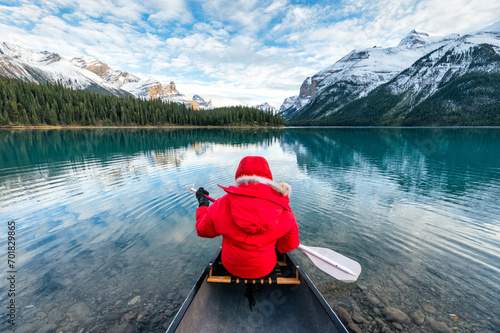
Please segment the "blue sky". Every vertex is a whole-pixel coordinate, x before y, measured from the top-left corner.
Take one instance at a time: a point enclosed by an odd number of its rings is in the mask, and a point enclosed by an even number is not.
[[[500,0],[386,0],[370,1],[358,0],[320,1],[195,0],[54,0],[48,1],[0,0],[0,41],[11,42],[35,51],[54,51],[69,60],[73,57],[92,56],[106,63],[112,68],[139,74],[152,74],[163,83],[175,81],[180,92],[190,96],[196,93],[207,99],[211,99],[215,105],[254,105],[267,102],[278,108],[286,97],[297,95],[303,80],[335,62],[352,50],[377,46],[387,47],[394,46],[414,28],[441,35],[473,32],[500,20]]]

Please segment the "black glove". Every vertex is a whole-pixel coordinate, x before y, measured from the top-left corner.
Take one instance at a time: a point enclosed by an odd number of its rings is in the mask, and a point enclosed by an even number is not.
[[[204,206],[209,206],[209,199],[205,196],[209,195],[209,192],[207,191],[202,187],[201,187],[197,190],[196,195],[196,197],[199,203],[199,207]]]

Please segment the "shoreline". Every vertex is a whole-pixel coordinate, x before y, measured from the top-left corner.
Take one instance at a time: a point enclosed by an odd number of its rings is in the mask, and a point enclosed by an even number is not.
[[[330,128],[345,129],[429,129],[500,129],[500,126],[284,126],[254,126],[248,125],[226,126],[214,126],[192,125],[163,125],[151,126],[131,125],[109,126],[87,125],[10,125],[6,126],[0,126],[0,130],[63,130],[100,129],[204,129],[239,129],[243,128],[248,129],[274,128],[279,129],[326,129]]]
[[[11,126],[0,126],[0,130],[58,130],[73,129],[77,130],[82,129],[178,129],[217,128],[246,128],[250,129],[257,128],[282,128],[286,126],[252,126],[248,125],[228,126],[213,126],[191,125],[167,125],[151,126],[129,125],[112,126],[80,125],[13,125]]]

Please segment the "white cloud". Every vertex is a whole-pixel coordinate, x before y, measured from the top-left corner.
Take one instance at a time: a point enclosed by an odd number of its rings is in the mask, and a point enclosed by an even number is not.
[[[22,4],[18,7],[5,6],[0,5],[0,13],[3,21],[12,20],[16,24],[20,25],[24,25],[29,23],[33,20],[38,20],[47,14],[45,10],[41,10],[38,6],[30,4]]]
[[[500,19],[500,2],[493,0],[477,1],[455,0],[451,3],[447,2],[438,2],[430,0],[420,2],[412,16],[415,25],[420,25],[420,27],[434,33],[445,35],[453,33],[458,33],[463,34],[478,30]]]
[[[193,17],[191,13],[188,9],[186,4],[184,0],[148,0],[143,2],[143,5],[147,7],[149,15],[148,21],[150,21],[157,25],[161,26],[165,24],[170,23],[170,21],[175,21],[183,23],[188,23],[193,21]]]
[[[414,28],[440,34],[461,33],[479,29],[497,21],[500,16],[500,2],[491,0],[454,0],[438,2],[432,0],[374,1],[345,0],[340,2],[309,5],[277,0],[198,0],[194,1],[176,0],[61,0],[43,1],[35,3],[29,2],[17,3],[12,6],[0,5],[0,15],[3,19],[0,25],[3,40],[13,42],[34,50],[45,50],[56,52],[69,59],[75,56],[88,55],[107,63],[113,68],[133,72],[154,74],[182,84],[185,90],[179,85],[179,90],[187,95],[198,93],[205,98],[213,98],[214,102],[253,105],[268,102],[278,108],[285,97],[298,94],[298,89],[305,78],[332,64],[353,49],[377,46],[394,46]]]

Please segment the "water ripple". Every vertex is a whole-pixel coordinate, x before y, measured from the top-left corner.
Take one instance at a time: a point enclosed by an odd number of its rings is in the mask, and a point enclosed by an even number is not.
[[[187,194],[188,185],[204,186],[215,199],[225,194],[219,186],[232,185],[239,160],[245,155],[262,155],[269,159],[275,180],[292,184],[291,205],[300,228],[301,242],[307,245],[326,247],[359,261],[363,268],[360,282],[387,305],[411,308],[431,304],[438,308],[438,315],[447,318],[449,313],[466,313],[461,318],[463,326],[452,326],[460,332],[491,329],[499,294],[500,252],[500,161],[482,145],[499,145],[497,141],[476,139],[484,134],[458,136],[447,132],[447,145],[436,145],[434,151],[424,151],[414,143],[428,136],[428,132],[393,130],[316,130],[312,133],[288,130],[280,140],[248,142],[230,137],[219,142],[218,136],[206,138],[204,131],[183,135],[149,132],[112,132],[109,138],[118,144],[103,148],[101,141],[92,142],[93,151],[86,151],[79,156],[51,156],[40,153],[38,162],[32,157],[18,158],[18,166],[7,165],[0,170],[0,218],[17,221],[20,244],[19,268],[23,273],[24,296],[19,299],[20,305],[34,304],[39,312],[48,303],[64,303],[63,314],[72,303],[83,301],[102,312],[118,304],[127,304],[133,291],[146,299],[152,294],[159,300],[157,307],[171,303],[165,296],[191,287],[221,239],[198,239],[194,226],[197,203],[194,194]],[[332,284],[332,279],[298,254],[316,282]],[[335,284],[335,288],[349,292],[350,286]],[[465,144],[470,148],[468,153],[461,153]],[[104,304],[95,303],[100,296]],[[0,234],[0,241],[5,240],[5,234]],[[26,149],[33,155],[36,149]]]

